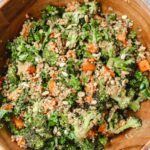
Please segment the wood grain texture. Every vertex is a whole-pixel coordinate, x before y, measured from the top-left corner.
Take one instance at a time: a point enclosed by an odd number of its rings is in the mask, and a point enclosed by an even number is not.
[[[69,0],[24,0],[26,1],[20,0],[10,0],[13,1],[5,5],[0,11],[0,19],[3,20],[0,24],[0,68],[3,68],[5,64],[8,55],[5,47],[7,40],[10,40],[18,34],[25,19],[25,14],[27,13],[31,16],[37,18],[40,16],[40,12],[47,4],[51,4],[60,6],[64,6],[71,1]],[[144,43],[148,50],[150,50],[150,12],[146,5],[144,4],[143,0],[132,0],[128,3],[123,0],[99,0],[102,4],[102,8],[105,13],[109,12],[108,11],[108,7],[112,7],[119,15],[126,15],[134,21],[134,28],[139,34],[138,38]],[[150,102],[147,101],[143,103],[140,111],[135,114],[140,117],[143,122],[143,126],[138,129],[133,129],[126,132],[112,139],[111,143],[106,147],[106,150],[140,150],[150,139]],[[4,150],[20,150],[15,144],[11,142],[9,134],[5,128],[0,131],[0,150],[2,146]],[[139,28],[141,28],[143,32],[139,32]],[[80,0],[81,2],[84,0]]]
[[[12,0],[11,4],[10,1],[4,7],[0,9],[0,20],[4,20],[4,22],[2,22],[0,21],[0,55],[0,69],[4,68],[6,61],[7,61],[8,53],[5,48],[6,44],[8,40],[12,40],[15,36],[17,36],[20,30],[25,19],[25,15],[36,0],[27,0],[28,2],[29,3],[24,3],[23,1],[25,0],[19,0],[18,1],[18,3],[16,3],[16,0]],[[10,11],[10,15],[8,15],[8,10],[11,7]],[[15,1],[14,5],[13,5],[12,1]],[[22,6],[21,4],[20,6],[21,2],[22,1]],[[17,5],[19,6],[16,6]]]

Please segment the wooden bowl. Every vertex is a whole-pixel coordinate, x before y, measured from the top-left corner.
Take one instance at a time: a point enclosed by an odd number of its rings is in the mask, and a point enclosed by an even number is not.
[[[8,54],[5,48],[6,42],[13,39],[19,32],[25,19],[25,15],[27,14],[36,18],[40,17],[40,11],[48,4],[56,5],[59,6],[63,6],[67,4],[71,0],[3,0],[3,3],[0,3],[0,60],[0,67],[1,71],[3,71],[7,61]],[[142,0],[99,0],[102,4],[103,11],[107,13],[108,7],[112,7],[117,14],[126,15],[134,21],[134,28],[139,34],[138,38],[144,43],[148,50],[150,50],[150,12],[149,10]],[[143,103],[140,111],[135,114],[143,120],[143,126],[138,129],[133,129],[126,132],[118,136],[113,138],[111,142],[106,148],[108,150],[122,150],[120,149],[129,150],[140,150],[150,139],[150,102],[147,101]],[[5,128],[0,130],[0,150],[21,150],[15,143],[11,142],[10,135]],[[78,0],[81,2],[83,0]],[[146,148],[142,150],[147,150]],[[142,29],[142,31],[138,29]]]

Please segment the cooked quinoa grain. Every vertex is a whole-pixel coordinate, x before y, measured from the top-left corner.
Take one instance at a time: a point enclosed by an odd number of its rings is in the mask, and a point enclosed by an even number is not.
[[[1,103],[0,116],[1,121],[5,122],[12,135],[12,141],[16,142],[20,147],[32,149],[53,150],[101,150],[113,136],[120,133],[129,128],[136,128],[141,126],[141,120],[128,114],[128,110],[136,111],[140,109],[141,102],[150,98],[150,89],[148,75],[150,68],[149,58],[150,54],[142,44],[138,41],[136,32],[132,30],[133,23],[126,15],[122,16],[117,16],[111,8],[111,14],[103,14],[98,3],[88,1],[83,4],[77,3],[70,3],[64,8],[48,6],[42,11],[42,16],[39,20],[29,19],[24,23],[22,31],[18,37],[8,44],[7,48],[11,51],[11,55],[7,73],[0,77]]]

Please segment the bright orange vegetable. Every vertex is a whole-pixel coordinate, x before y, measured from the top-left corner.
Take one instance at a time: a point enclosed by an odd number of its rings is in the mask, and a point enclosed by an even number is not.
[[[28,69],[29,74],[33,74],[36,73],[36,67],[34,66],[30,66]]]
[[[95,44],[91,43],[89,43],[87,47],[88,51],[88,52],[92,53],[96,53],[97,51],[97,46]]]
[[[2,106],[2,109],[5,110],[12,110],[13,109],[13,105],[11,104],[6,104]]]
[[[18,117],[13,117],[13,119],[12,120],[15,125],[17,129],[21,129],[24,128],[24,123],[22,119]]]
[[[106,66],[103,67],[105,68],[104,75],[108,73],[113,77],[115,77],[115,73]]]
[[[52,32],[50,35],[51,38],[54,38],[55,36],[55,32]]]
[[[88,104],[91,104],[93,100],[92,96],[87,96],[86,95],[85,100]]]
[[[85,71],[94,71],[96,67],[95,64],[91,63],[87,61],[88,62],[84,62],[82,65],[82,70]]]
[[[123,43],[125,46],[127,44],[127,40],[126,35],[127,37],[127,32],[122,32],[118,34],[117,39]]]
[[[67,53],[67,58],[71,58],[76,59],[76,55],[75,51],[69,50]]]
[[[89,130],[87,134],[87,137],[90,139],[94,139],[96,136],[97,135],[95,131],[91,130]]]
[[[98,129],[98,133],[99,132],[103,134],[106,134],[107,130],[107,125],[108,124],[104,123],[100,125]]]
[[[54,80],[50,80],[48,84],[48,87],[50,94],[54,95],[56,87],[56,82]]]
[[[141,72],[150,71],[150,62],[149,64],[148,60],[145,59],[145,60],[140,61],[138,64],[138,66]]]

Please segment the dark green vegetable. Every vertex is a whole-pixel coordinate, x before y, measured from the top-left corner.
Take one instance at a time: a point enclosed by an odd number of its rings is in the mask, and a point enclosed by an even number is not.
[[[36,20],[32,18],[24,23],[23,28],[19,36],[9,43],[7,47],[10,51],[10,56],[8,70],[0,79],[0,88],[1,92],[0,97],[1,101],[0,116],[0,128],[5,123],[19,146],[34,150],[55,150],[59,149],[64,150],[102,150],[107,144],[111,137],[131,128],[136,128],[141,126],[141,120],[131,115],[128,111],[136,111],[140,109],[140,103],[150,98],[150,86],[148,77],[149,69],[141,73],[138,68],[139,61],[143,60],[147,54],[145,48],[137,39],[137,33],[132,30],[132,21],[125,16],[117,16],[115,12],[103,14],[98,3],[93,1],[80,4],[76,2],[71,3],[66,7],[62,8],[48,5],[42,12],[41,18]],[[148,66],[149,62],[146,60]]]
[[[56,53],[45,48],[43,51],[43,58],[45,58],[46,62],[50,65],[52,66],[56,64],[57,62],[58,54],[56,54]]]
[[[70,87],[74,88],[76,90],[80,90],[81,88],[79,79],[73,75],[71,75],[71,77],[68,82],[67,85]]]

